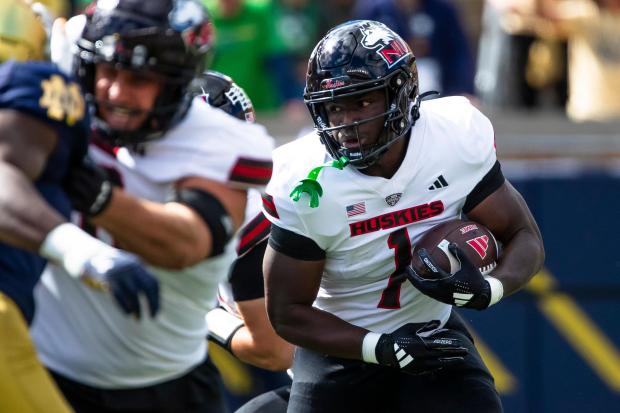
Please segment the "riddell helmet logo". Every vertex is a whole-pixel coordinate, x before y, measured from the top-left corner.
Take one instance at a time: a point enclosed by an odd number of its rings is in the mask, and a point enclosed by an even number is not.
[[[468,245],[474,249],[483,260],[486,257],[487,253],[489,238],[487,235],[483,235],[466,241]]]
[[[385,61],[390,68],[410,54],[410,50],[406,44],[390,30],[382,24],[368,23],[360,29],[363,36],[361,43],[364,48],[371,50],[376,49],[376,53]]]
[[[348,83],[342,78],[329,78],[331,79],[326,79],[321,82],[320,87],[321,90],[329,90],[345,86]]]

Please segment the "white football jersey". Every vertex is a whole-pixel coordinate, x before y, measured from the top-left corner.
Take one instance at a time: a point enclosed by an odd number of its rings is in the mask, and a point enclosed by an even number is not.
[[[224,279],[235,256],[235,240],[231,240],[223,254],[179,271],[150,267],[161,283],[161,310],[155,320],[145,316],[140,322],[123,314],[111,296],[91,289],[65,274],[58,267],[49,265],[36,292],[38,312],[32,331],[41,359],[46,366],[66,377],[98,388],[123,388],[147,386],[180,376],[201,362],[206,355],[207,327],[204,314],[215,305],[218,282]],[[159,140],[146,143],[141,154],[122,148],[107,148],[91,145],[90,154],[98,165],[116,171],[126,192],[135,196],[157,202],[166,202],[174,192],[174,183],[183,177],[199,177],[244,187],[265,181],[264,174],[270,175],[271,155],[273,140],[261,125],[245,123],[210,106],[198,97],[193,102],[186,118]],[[107,243],[113,240],[100,228],[96,235]]]
[[[459,217],[467,196],[495,163],[494,133],[490,121],[463,97],[451,97],[422,102],[420,116],[412,130],[405,158],[395,175],[389,179],[365,175],[351,166],[340,170],[329,167],[323,169],[318,180],[324,191],[318,207],[310,208],[308,195],[303,195],[297,203],[288,196],[300,180],[305,178],[311,169],[329,160],[316,132],[275,150],[273,177],[267,188],[268,197],[264,205],[265,214],[275,225],[312,239],[326,252],[326,263],[317,298],[314,303],[315,307],[333,314],[350,323],[380,333],[388,333],[408,322],[420,323],[435,319],[445,323],[452,307],[422,294],[408,282],[393,279],[411,261],[411,248],[424,232],[439,223]]]

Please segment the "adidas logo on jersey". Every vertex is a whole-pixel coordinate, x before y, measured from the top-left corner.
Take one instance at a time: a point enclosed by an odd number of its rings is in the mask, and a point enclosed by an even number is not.
[[[444,175],[440,175],[428,189],[430,191],[441,189],[448,186],[449,185],[448,183],[443,176]]]

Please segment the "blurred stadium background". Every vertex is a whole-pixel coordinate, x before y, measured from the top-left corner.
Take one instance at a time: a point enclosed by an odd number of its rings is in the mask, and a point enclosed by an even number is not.
[[[498,153],[506,175],[525,197],[543,232],[547,254],[546,267],[525,290],[504,300],[501,305],[484,312],[462,311],[478,338],[477,344],[493,372],[507,412],[561,413],[617,409],[620,403],[620,181],[620,1],[616,0],[265,0],[203,0],[213,14],[217,34],[213,68],[231,75],[248,93],[258,108],[258,118],[282,144],[312,127],[301,97],[304,66],[311,48],[328,27],[350,18],[371,17],[395,24],[411,44],[420,64],[422,92],[434,86],[444,94],[467,94],[494,123]],[[215,348],[214,355],[223,371],[234,407],[250,396],[283,382],[283,376],[248,368]],[[47,0],[56,13],[68,15],[86,7],[87,1]]]

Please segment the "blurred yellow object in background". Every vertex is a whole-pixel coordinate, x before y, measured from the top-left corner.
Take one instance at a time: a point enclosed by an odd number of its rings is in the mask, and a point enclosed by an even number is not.
[[[2,0],[0,3],[0,63],[13,58],[18,61],[33,60],[43,60],[45,55],[47,36],[44,25],[28,3],[23,0]]]
[[[533,42],[529,49],[528,60],[526,68],[526,79],[529,85],[534,88],[543,88],[558,82],[562,76],[565,63],[562,54],[562,47],[559,41],[550,39],[539,38]]]

